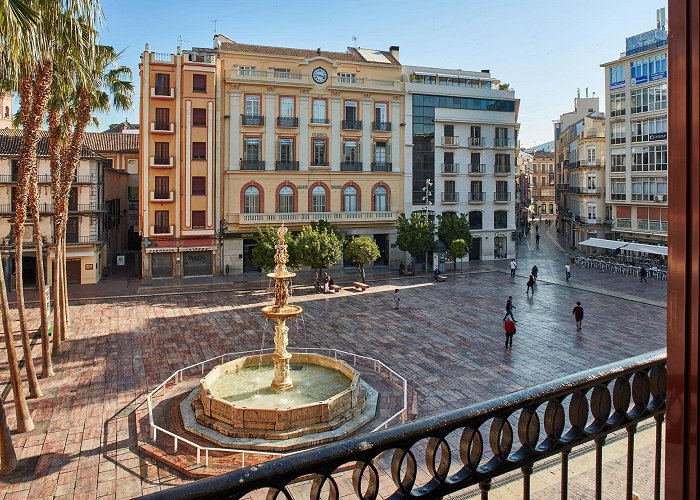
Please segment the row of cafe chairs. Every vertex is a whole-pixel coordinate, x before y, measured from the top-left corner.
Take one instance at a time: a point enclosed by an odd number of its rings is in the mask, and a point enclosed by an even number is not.
[[[583,267],[587,267],[627,275],[639,276],[642,263],[647,269],[649,278],[660,280],[667,280],[667,270],[663,268],[659,268],[653,265],[652,261],[641,261],[639,264],[626,262],[611,258],[599,258],[576,256],[575,261],[576,265]]]

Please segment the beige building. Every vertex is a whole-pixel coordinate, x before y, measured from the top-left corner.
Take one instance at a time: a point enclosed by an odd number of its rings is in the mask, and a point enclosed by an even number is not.
[[[556,218],[557,210],[555,195],[555,154],[552,152],[540,151],[534,151],[528,162],[529,188],[530,207],[533,211],[531,213],[533,217],[543,218],[547,217]]]
[[[0,129],[12,128],[12,121],[13,117],[12,108],[12,95],[8,93],[4,94],[0,93]]]
[[[351,235],[374,236],[382,253],[378,265],[398,265],[401,255],[395,247],[395,221],[402,204],[402,150],[403,92],[397,46],[388,51],[349,48],[346,53],[240,44],[219,34],[215,39],[215,49],[195,49],[171,56],[144,51],[141,66],[141,231],[144,238],[143,277],[159,277],[256,271],[251,261],[256,226],[284,223],[294,231],[313,221],[325,219]]]

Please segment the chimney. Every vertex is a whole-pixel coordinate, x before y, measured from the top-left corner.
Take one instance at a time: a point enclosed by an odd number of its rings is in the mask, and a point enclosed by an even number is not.
[[[586,98],[588,98],[588,86],[587,88],[586,86],[585,91]]]
[[[389,50],[392,56],[398,61],[399,61],[399,46],[390,46]]]

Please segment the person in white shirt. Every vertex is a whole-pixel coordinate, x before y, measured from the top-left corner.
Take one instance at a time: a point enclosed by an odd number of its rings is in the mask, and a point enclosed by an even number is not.
[[[565,266],[566,277],[566,281],[568,282],[571,276],[571,267],[569,263],[567,262]]]
[[[515,260],[513,260],[510,262],[510,266],[511,278],[514,278],[515,276],[515,272],[517,268],[517,264]]]

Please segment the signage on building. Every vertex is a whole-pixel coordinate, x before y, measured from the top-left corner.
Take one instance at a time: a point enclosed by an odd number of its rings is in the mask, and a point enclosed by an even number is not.
[[[649,81],[655,81],[668,78],[667,77],[667,73],[668,72],[664,71],[662,72],[654,73],[649,76]]]
[[[644,76],[637,77],[633,77],[631,81],[632,84],[638,84],[647,83],[649,80],[648,76],[644,75]]]
[[[297,185],[297,189],[301,190],[306,189],[308,189],[308,185]]]
[[[662,133],[657,133],[649,134],[649,141],[667,140],[667,132],[660,132]]]
[[[318,132],[314,132],[313,134],[312,132],[312,137],[323,137],[323,138],[327,137],[327,135],[326,133]]]
[[[655,29],[643,33],[626,38],[626,53],[628,54],[637,52],[662,45],[667,40],[668,32],[662,29]]]
[[[621,80],[623,81],[615,82],[610,84],[610,89],[613,90],[614,90],[626,87],[625,86],[625,80]]]
[[[338,190],[342,188],[342,186],[340,185],[331,185],[331,189],[338,189]]]
[[[116,260],[117,266],[124,266],[125,264],[125,256],[123,255],[117,255]]]

